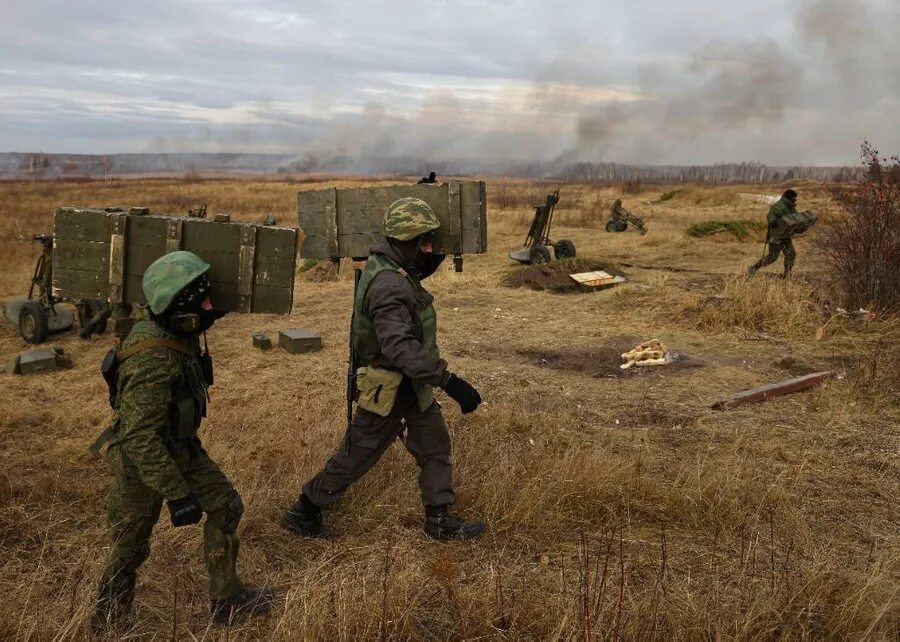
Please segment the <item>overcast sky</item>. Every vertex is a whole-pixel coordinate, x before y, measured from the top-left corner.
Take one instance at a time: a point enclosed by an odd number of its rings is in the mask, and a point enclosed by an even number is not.
[[[854,164],[863,138],[892,154],[900,151],[900,0],[627,0],[398,1],[242,0],[188,1],[0,0],[0,150],[92,153],[182,151],[279,152],[320,157],[336,154],[525,160],[557,159],[686,164],[744,160],[781,164]]]

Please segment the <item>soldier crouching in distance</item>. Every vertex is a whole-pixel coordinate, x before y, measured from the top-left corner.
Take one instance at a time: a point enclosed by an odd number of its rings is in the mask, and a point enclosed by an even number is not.
[[[201,445],[197,432],[207,409],[207,389],[212,383],[212,363],[208,351],[201,353],[199,338],[224,312],[215,311],[210,300],[209,265],[190,252],[176,250],[158,259],[145,270],[142,286],[149,306],[123,343],[123,350],[109,352],[102,369],[110,389],[110,401],[116,413],[113,422],[91,449],[96,452],[108,442],[107,458],[112,475],[108,496],[108,520],[113,541],[90,626],[96,633],[121,623],[132,603],[137,570],[149,555],[149,539],[165,499],[174,527],[199,523],[206,512],[203,534],[213,621],[222,623],[271,610],[274,595],[270,589],[245,587],[235,571],[239,544],[236,529],[244,509],[239,494]]]
[[[383,224],[384,239],[373,247],[356,289],[350,340],[361,364],[358,373],[358,407],[342,443],[320,472],[306,483],[298,500],[283,517],[282,525],[292,532],[313,537],[323,535],[322,510],[337,502],[351,485],[373,467],[394,440],[406,429],[405,445],[421,469],[418,480],[425,509],[424,533],[431,538],[446,540],[476,538],[486,528],[481,521],[466,521],[448,511],[454,501],[450,437],[439,405],[434,398],[433,387],[440,387],[459,404],[463,413],[474,412],[482,400],[476,389],[447,369],[447,362],[440,357],[436,339],[437,325],[432,295],[423,288],[420,282],[435,272],[445,256],[433,253],[433,233],[441,224],[429,206],[418,198],[401,198],[388,207]]]

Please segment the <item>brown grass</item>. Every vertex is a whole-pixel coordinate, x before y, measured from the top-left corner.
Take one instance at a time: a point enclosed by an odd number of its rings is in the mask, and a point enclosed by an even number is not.
[[[441,321],[441,346],[453,369],[477,385],[487,403],[465,418],[442,396],[453,440],[459,512],[487,520],[489,533],[476,542],[440,544],[423,537],[414,461],[398,446],[326,516],[334,537],[316,542],[292,537],[277,526],[282,511],[295,499],[300,483],[320,467],[344,430],[342,402],[352,281],[347,265],[334,278],[322,265],[298,276],[292,317],[228,315],[209,335],[218,370],[203,442],[245,498],[240,569],[247,581],[271,583],[279,593],[275,614],[228,630],[209,625],[200,528],[173,529],[163,517],[153,536],[151,557],[141,571],[130,638],[281,639],[897,639],[900,622],[900,561],[896,501],[900,493],[897,321],[836,322],[816,341],[827,280],[801,238],[794,281],[739,277],[762,249],[755,245],[686,238],[682,229],[698,220],[764,217],[766,207],[732,197],[760,187],[694,187],[663,203],[651,188],[624,203],[649,222],[650,234],[607,234],[602,227],[616,189],[584,185],[561,185],[558,236],[574,239],[580,258],[623,266],[630,282],[613,290],[566,296],[500,284],[519,268],[505,254],[524,237],[534,195],[539,201],[555,186],[512,181],[489,183],[490,253],[467,258],[463,275],[443,270],[430,279]],[[0,376],[0,593],[0,635],[5,639],[82,639],[105,552],[104,516],[105,466],[84,451],[109,418],[97,369],[109,337],[83,342],[71,333],[53,339],[74,357],[75,370],[30,377]],[[0,183],[0,297],[22,295],[37,251],[29,234],[49,230],[51,209],[59,204],[142,205],[177,213],[200,203],[254,221],[273,211],[281,222],[294,220],[296,182],[156,179],[143,181]],[[710,410],[712,401],[736,391],[821,367],[840,374],[819,389],[725,412]],[[251,349],[252,332],[308,327],[323,335],[324,350],[306,356]],[[636,372],[618,370],[616,353],[648,338],[662,338],[684,361]],[[11,326],[0,326],[0,356],[5,360],[25,347]],[[828,210],[827,189],[809,185],[800,190],[811,209]],[[497,208],[492,195],[506,185],[511,206]]]

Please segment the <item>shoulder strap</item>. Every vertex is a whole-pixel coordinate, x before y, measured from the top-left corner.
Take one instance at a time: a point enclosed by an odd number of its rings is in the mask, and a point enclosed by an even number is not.
[[[129,348],[116,352],[117,360],[120,362],[141,351],[152,348],[161,347],[167,348],[190,355],[196,354],[192,349],[181,342],[173,339],[165,338],[153,338],[140,342]]]

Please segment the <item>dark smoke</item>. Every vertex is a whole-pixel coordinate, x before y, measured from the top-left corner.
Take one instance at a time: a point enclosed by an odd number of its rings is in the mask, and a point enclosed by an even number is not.
[[[529,90],[515,85],[491,99],[434,89],[417,110],[400,112],[373,101],[361,114],[338,116],[333,120],[317,120],[270,112],[262,106],[257,114],[274,125],[206,131],[176,139],[156,140],[152,151],[297,151],[291,166],[307,168],[339,164],[348,171],[370,172],[414,162],[421,167],[457,160],[499,163],[606,161],[653,165],[756,161],[774,165],[852,165],[860,139],[872,139],[885,149],[900,149],[900,128],[895,124],[900,105],[900,5],[896,0],[802,0],[794,6],[791,33],[777,37],[712,40],[701,45],[681,65],[643,65],[636,73],[632,88],[608,95],[598,93],[604,85],[602,52],[595,49],[588,55],[572,54],[534,72],[537,79]],[[554,74],[570,67],[566,78],[579,78],[576,86],[554,81]]]

